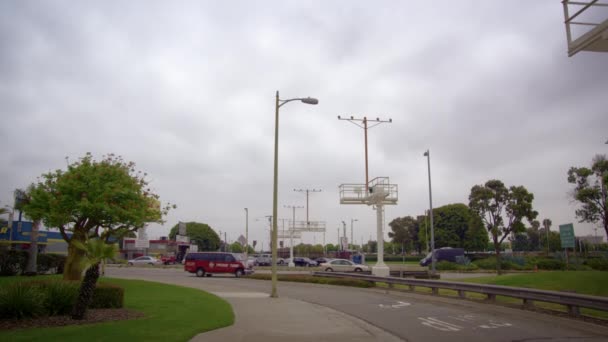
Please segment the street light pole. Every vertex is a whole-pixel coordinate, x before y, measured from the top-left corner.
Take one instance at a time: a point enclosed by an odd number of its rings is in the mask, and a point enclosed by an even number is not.
[[[430,219],[431,237],[432,269],[432,274],[435,274],[435,269],[436,257],[434,252],[435,250],[434,238],[433,215],[432,194],[431,179],[430,156],[430,152],[427,148],[427,150],[424,154],[427,158],[428,169],[429,191],[429,195],[430,209],[429,213]]]
[[[246,215],[246,228],[245,245],[245,259],[248,260],[248,208],[244,208]]]
[[[295,210],[299,208],[303,208],[302,206],[290,205],[284,205],[285,208],[290,208],[293,210],[292,221],[292,227],[290,230],[290,235],[289,233],[290,239],[290,261],[288,265],[290,267],[295,267],[293,251],[293,235],[295,231]]]
[[[318,104],[318,99],[308,97],[306,98],[297,98],[285,100],[280,100],[279,95],[279,91],[276,91],[275,112],[275,133],[274,156],[273,204],[272,241],[272,255],[271,296],[273,298],[278,298],[277,287],[277,242],[278,235],[277,232],[277,214],[278,192],[278,144],[279,122],[279,108],[285,104],[292,101],[298,100],[304,103],[314,105]]]
[[[354,249],[354,245],[353,228],[353,222],[359,221],[357,220],[359,219],[355,219],[351,218],[351,244],[353,245],[353,249]]]

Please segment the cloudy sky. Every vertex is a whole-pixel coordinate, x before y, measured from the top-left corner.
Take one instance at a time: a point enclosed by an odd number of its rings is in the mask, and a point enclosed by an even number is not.
[[[234,240],[245,230],[245,207],[249,208],[250,238],[268,244],[268,225],[264,216],[272,213],[272,196],[275,92],[279,90],[282,99],[311,96],[320,99],[317,107],[293,101],[280,109],[279,218],[291,218],[291,211],[283,205],[305,205],[305,196],[293,188],[323,189],[310,197],[310,219],[327,221],[327,241],[335,243],[341,222],[355,218],[355,241],[366,240],[375,232],[375,212],[369,207],[339,205],[338,184],[365,182],[363,130],[336,116],[391,118],[393,122],[369,130],[369,177],[387,176],[399,186],[399,203],[386,209],[387,222],[398,216],[421,215],[428,206],[427,164],[422,152],[430,148],[434,206],[467,201],[471,187],[497,177],[509,185],[523,185],[535,194],[534,206],[540,219],[551,218],[555,226],[574,221],[577,235],[592,234],[594,226],[576,223],[565,174],[570,166],[588,165],[595,153],[607,154],[608,54],[582,52],[568,59],[562,8],[560,1],[267,1],[263,2],[241,1],[0,1],[0,92],[1,133],[0,204],[10,204],[13,189],[26,186],[44,172],[60,168],[91,151],[97,158],[112,152],[137,163],[163,201],[177,204],[164,225],[151,225],[150,237],[164,236],[178,220],[205,222]],[[304,242],[322,242],[322,234],[305,234]],[[305,219],[305,209],[297,210],[297,219]]]

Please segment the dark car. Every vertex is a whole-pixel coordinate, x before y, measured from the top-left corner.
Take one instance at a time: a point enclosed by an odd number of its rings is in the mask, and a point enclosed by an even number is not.
[[[444,247],[435,250],[435,262],[443,261],[456,262],[458,256],[459,257],[464,256],[464,248],[458,248]],[[432,262],[432,253],[429,253],[425,258],[420,261],[420,266],[429,266]]]
[[[293,261],[295,265],[295,266],[312,267],[317,266],[317,262],[314,261],[306,257],[294,257]]]
[[[323,263],[327,263],[333,259],[322,257],[318,257],[320,258],[316,258],[315,261],[319,265],[321,265]]]

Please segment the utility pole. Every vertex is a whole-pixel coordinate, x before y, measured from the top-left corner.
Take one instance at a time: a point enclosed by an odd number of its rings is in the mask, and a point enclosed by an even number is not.
[[[366,116],[361,119],[350,116],[350,118],[342,118],[341,116],[337,116],[339,120],[345,120],[350,122],[359,127],[364,129],[364,136],[365,158],[365,185],[366,195],[369,191],[368,185],[369,187],[368,156],[368,135],[367,131],[372,128],[382,123],[392,123],[392,119],[382,120],[378,118],[374,119],[371,119],[372,125],[368,126],[369,121]]]
[[[248,260],[248,208],[244,208],[246,215],[246,224],[245,247],[245,260]]]
[[[343,237],[345,240],[347,236],[346,233],[346,222],[344,221],[342,221],[343,227]],[[346,246],[348,250],[348,242],[346,245]]]
[[[270,234],[269,247],[270,250],[272,250],[272,246],[273,238],[272,240],[273,234],[273,219],[272,221],[273,216],[271,215],[267,215],[264,217],[268,218]],[[263,250],[262,251],[263,253]]]
[[[305,193],[306,195],[306,218],[307,226],[309,223],[309,193],[321,192],[323,190],[319,189],[294,189],[295,192]]]
[[[432,194],[431,179],[430,156],[430,150],[426,149],[428,150],[423,155],[427,157],[428,166],[428,170],[429,192],[429,199],[430,207],[429,211],[431,230],[431,250],[432,255],[431,259],[432,269],[432,273],[434,276],[435,272],[436,259],[435,252],[434,238],[433,215]]]
[[[295,231],[295,210],[298,208],[303,208],[302,206],[290,205],[284,205],[285,208],[291,208],[292,210],[292,227],[289,234],[290,238],[290,261],[288,266],[291,267],[295,267],[294,260],[293,262],[294,257],[293,252],[293,235]]]
[[[353,250],[354,248],[354,244],[353,227],[353,222],[359,221],[357,220],[359,219],[355,219],[351,218],[351,243],[353,246]]]

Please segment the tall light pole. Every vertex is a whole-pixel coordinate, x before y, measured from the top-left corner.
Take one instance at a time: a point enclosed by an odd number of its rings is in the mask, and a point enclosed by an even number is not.
[[[432,269],[432,274],[435,274],[435,269],[436,257],[434,252],[435,250],[434,238],[433,215],[432,194],[431,179],[430,156],[430,152],[427,148],[427,150],[424,154],[427,158],[428,169],[429,191],[429,196],[430,208],[429,213],[430,219],[431,237]]]
[[[358,220],[359,219],[355,219],[351,218],[351,244],[353,245],[353,249],[354,249],[354,245],[353,228],[353,222],[357,222]]]
[[[245,259],[248,260],[248,208],[244,208],[246,215],[246,228],[245,245]]]
[[[292,227],[290,230],[290,235],[289,233],[290,239],[290,260],[288,266],[291,267],[295,267],[293,251],[293,235],[295,231],[295,210],[298,208],[303,208],[302,206],[290,205],[284,205],[285,208],[290,208],[293,210],[292,223]]]
[[[278,153],[279,119],[279,108],[289,102],[298,100],[306,104],[316,105],[319,101],[315,98],[297,98],[282,100],[279,97],[279,91],[276,91],[275,112],[275,133],[274,156],[274,170],[273,193],[273,211],[272,240],[272,272],[271,280],[272,278],[271,298],[278,298],[277,287],[277,226],[278,176]]]
[[[346,229],[346,222],[344,221],[342,221],[343,227],[343,239],[346,239],[347,238]],[[348,242],[346,245],[346,249],[348,249]],[[343,241],[340,241],[341,247],[343,247],[342,243],[341,242]]]

